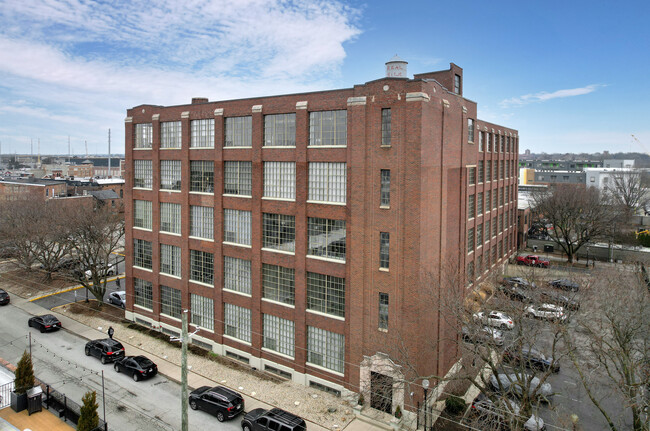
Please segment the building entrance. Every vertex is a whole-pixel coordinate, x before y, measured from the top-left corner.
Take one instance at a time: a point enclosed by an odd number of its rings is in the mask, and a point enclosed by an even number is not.
[[[371,372],[371,407],[378,410],[383,411],[392,415],[393,385],[393,378],[376,372]]]

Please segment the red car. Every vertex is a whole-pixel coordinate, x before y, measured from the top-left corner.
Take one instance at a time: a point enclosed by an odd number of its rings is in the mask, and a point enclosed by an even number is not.
[[[516,263],[519,265],[535,266],[539,267],[548,268],[550,264],[549,260],[542,260],[539,256],[535,255],[529,255],[525,256],[516,256]]]

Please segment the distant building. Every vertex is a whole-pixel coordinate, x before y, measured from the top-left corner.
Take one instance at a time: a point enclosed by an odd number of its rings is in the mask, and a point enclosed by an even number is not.
[[[635,167],[635,160],[631,159],[624,160],[622,159],[605,159],[602,167],[607,168],[625,168],[630,169]]]
[[[550,170],[535,170],[534,175],[535,180],[534,183],[537,184],[584,184],[586,176],[584,171],[572,171]]]
[[[519,168],[528,168],[538,170],[548,170],[571,171],[581,171],[587,168],[603,167],[603,161],[597,160],[519,160]]]
[[[65,181],[47,180],[32,178],[21,179],[17,178],[0,180],[0,201],[13,201],[25,198],[27,195],[37,199],[47,200],[56,197],[67,197],[67,185]]]

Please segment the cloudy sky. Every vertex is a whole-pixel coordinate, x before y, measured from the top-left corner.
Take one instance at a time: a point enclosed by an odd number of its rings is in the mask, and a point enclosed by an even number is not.
[[[42,153],[68,154],[68,136],[74,154],[95,153],[107,153],[109,128],[114,153],[124,152],[124,120],[126,109],[143,103],[166,105],[186,104],[193,96],[219,100],[349,87],[382,77],[386,61],[396,54],[408,61],[409,75],[448,68],[451,61],[464,68],[464,96],[478,102],[479,118],[520,130],[520,148],[538,152],[650,151],[650,31],[647,24],[650,1],[630,0],[621,5],[602,0],[536,1],[444,1],[208,0],[93,1],[89,0],[0,0],[0,139],[3,153],[23,153],[36,152],[39,139]]]

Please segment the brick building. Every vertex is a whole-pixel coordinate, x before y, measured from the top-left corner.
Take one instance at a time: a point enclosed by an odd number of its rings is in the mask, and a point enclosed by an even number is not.
[[[448,338],[452,335],[431,303],[431,293],[422,287],[452,266],[466,281],[444,287],[464,296],[469,285],[484,278],[515,251],[516,235],[518,132],[476,119],[476,103],[462,96],[462,69],[452,63],[449,70],[404,77],[387,77],[346,89],[216,102],[195,98],[190,105],[168,106],[141,105],[128,110],[125,122],[126,151],[125,176],[126,260],[127,318],[178,334],[182,309],[189,309],[190,322],[202,328],[192,341],[254,366],[324,390],[363,392],[373,408],[394,411],[397,405],[410,410],[423,391],[400,382],[410,377],[393,352],[397,336],[411,355],[411,365],[421,375],[444,375],[457,360],[457,344]]]
[[[67,197],[67,185],[65,181],[49,180],[33,178],[8,178],[4,180],[0,180],[0,201],[12,201],[25,198],[29,196],[36,199],[46,200],[57,197]]]

